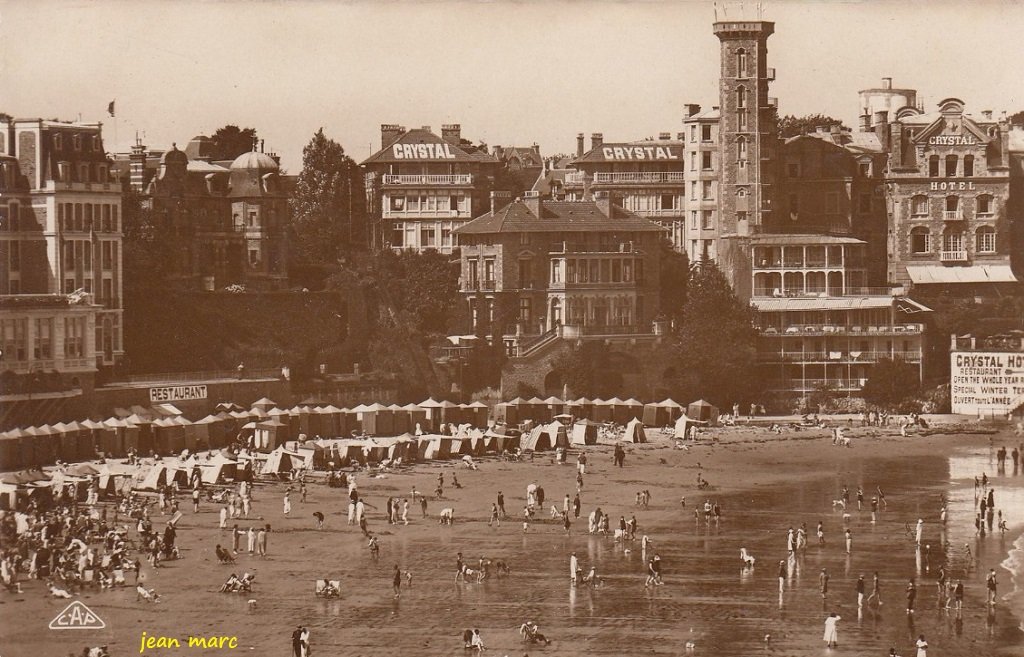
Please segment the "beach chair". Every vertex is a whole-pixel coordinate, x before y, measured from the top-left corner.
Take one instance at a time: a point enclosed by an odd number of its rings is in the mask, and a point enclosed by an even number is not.
[[[82,574],[81,583],[84,587],[87,584],[95,584],[95,571],[92,569],[85,569]]]
[[[326,596],[326,593],[328,584],[327,580],[323,579],[318,579],[315,583],[315,588],[314,592],[316,596],[321,597]]]
[[[114,585],[125,585],[124,572],[122,569],[114,569],[113,572],[113,581]]]
[[[111,562],[111,556],[108,554],[102,557],[101,565],[103,568],[107,568],[110,566]]]

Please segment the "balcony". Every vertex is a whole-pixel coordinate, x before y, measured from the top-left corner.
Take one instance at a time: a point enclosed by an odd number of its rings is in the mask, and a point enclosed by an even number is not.
[[[961,210],[947,210],[943,212],[943,217],[944,221],[963,221],[964,217]]]
[[[682,184],[684,180],[684,172],[599,172],[594,174],[594,184]]]
[[[797,351],[759,352],[756,358],[762,363],[814,363],[818,364],[839,363],[873,363],[883,359],[899,359],[913,363],[920,362],[922,358],[922,352],[918,350],[910,350],[906,351],[830,351]]]
[[[551,243],[549,254],[599,254],[622,253],[638,253],[639,251],[633,242],[628,242],[608,244],[590,245],[578,243],[560,241]]]
[[[792,379],[774,379],[767,382],[769,389],[780,391],[811,392],[826,387],[843,392],[856,392],[862,389],[867,379],[848,379],[838,378],[818,379],[806,378],[808,379],[796,378]]]
[[[881,336],[918,335],[924,332],[924,325],[918,323],[906,324],[871,326],[857,325],[844,326],[830,325],[795,325],[782,328],[773,326],[765,327],[760,330],[760,334],[765,337],[846,336]]]
[[[899,287],[895,288],[885,287],[867,287],[849,286],[841,289],[833,288],[826,290],[810,290],[799,288],[754,288],[753,297],[758,298],[824,298],[847,297],[878,296],[899,296],[905,294],[905,288]]]
[[[968,262],[968,255],[966,250],[944,250],[940,252],[940,261],[945,262]]]
[[[383,179],[383,185],[445,186],[458,185],[472,185],[473,174],[445,174],[396,175],[388,174],[384,174]]]
[[[122,187],[120,183],[112,182],[74,182],[49,180],[44,182],[43,190],[48,192],[61,191],[112,192],[121,193]]]
[[[564,179],[564,183],[567,185],[580,185],[584,184],[585,180],[585,172],[573,172],[565,174]]]

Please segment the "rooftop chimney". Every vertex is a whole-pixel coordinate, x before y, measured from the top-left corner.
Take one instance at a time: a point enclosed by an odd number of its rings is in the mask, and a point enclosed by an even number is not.
[[[427,125],[423,125],[425,126],[421,126],[421,130],[428,132],[432,132],[431,126]]]
[[[985,120],[992,120],[993,115],[993,111],[991,110],[984,110],[981,112]]]
[[[399,139],[405,132],[405,127],[395,124],[381,124],[381,135],[382,149],[387,147]]]
[[[662,132],[660,133],[659,134],[659,140],[670,140],[671,138],[671,133],[669,132]]]
[[[607,217],[611,218],[612,195],[607,191],[599,191],[594,193],[594,200],[599,211]]]
[[[871,113],[865,113],[860,115],[860,124],[859,128],[861,132],[870,132],[871,128]]]
[[[702,110],[700,104],[690,103],[686,105],[686,116],[691,117],[697,114]]]
[[[504,148],[500,145],[494,145],[493,148],[493,155],[499,160],[503,160],[504,156]]]
[[[540,149],[539,145],[535,141],[532,146],[532,149],[535,155],[540,156]]]
[[[581,157],[584,153],[584,133],[577,133],[577,157]]]
[[[603,143],[603,133],[592,133],[591,138],[591,148],[592,150],[600,147]]]
[[[541,218],[541,210],[542,202],[539,193],[532,194],[527,192],[522,200],[522,201],[530,212],[539,218]]]
[[[830,133],[833,135],[837,135],[841,134],[842,130],[841,125],[837,124],[830,126]]]
[[[446,124],[442,126],[442,139],[445,141],[455,145],[459,144],[461,140],[461,124]]]
[[[498,208],[504,206],[511,197],[511,193],[506,191],[492,191],[490,194],[490,211],[492,216]]]
[[[888,90],[892,89],[892,77],[882,77],[882,88]]]
[[[677,135],[677,140],[682,141],[685,139],[685,133],[683,132],[678,132]]]
[[[142,192],[144,183],[144,174],[146,159],[146,148],[141,142],[137,141],[131,148],[131,152],[129,159],[130,186],[133,191]]]

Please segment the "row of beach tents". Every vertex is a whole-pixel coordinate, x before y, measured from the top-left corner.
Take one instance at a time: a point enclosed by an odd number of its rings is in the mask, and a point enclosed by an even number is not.
[[[526,400],[518,398],[495,405],[493,415],[497,421],[512,425],[529,420],[536,421],[545,421],[562,416],[571,416],[577,419],[587,419],[598,423],[613,422],[624,425],[633,419],[640,419],[645,427],[663,427],[673,425],[678,418],[684,415],[695,421],[714,423],[718,417],[718,409],[703,399],[684,406],[670,399],[651,403],[644,403],[634,399],[623,400],[615,398],[609,400],[580,398],[575,400],[564,401],[556,397],[550,397],[544,400],[537,398]]]

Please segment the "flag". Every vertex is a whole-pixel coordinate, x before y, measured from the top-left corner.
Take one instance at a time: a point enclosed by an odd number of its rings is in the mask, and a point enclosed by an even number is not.
[[[115,116],[115,101],[113,100],[109,102],[107,111],[110,116],[113,117]]]

